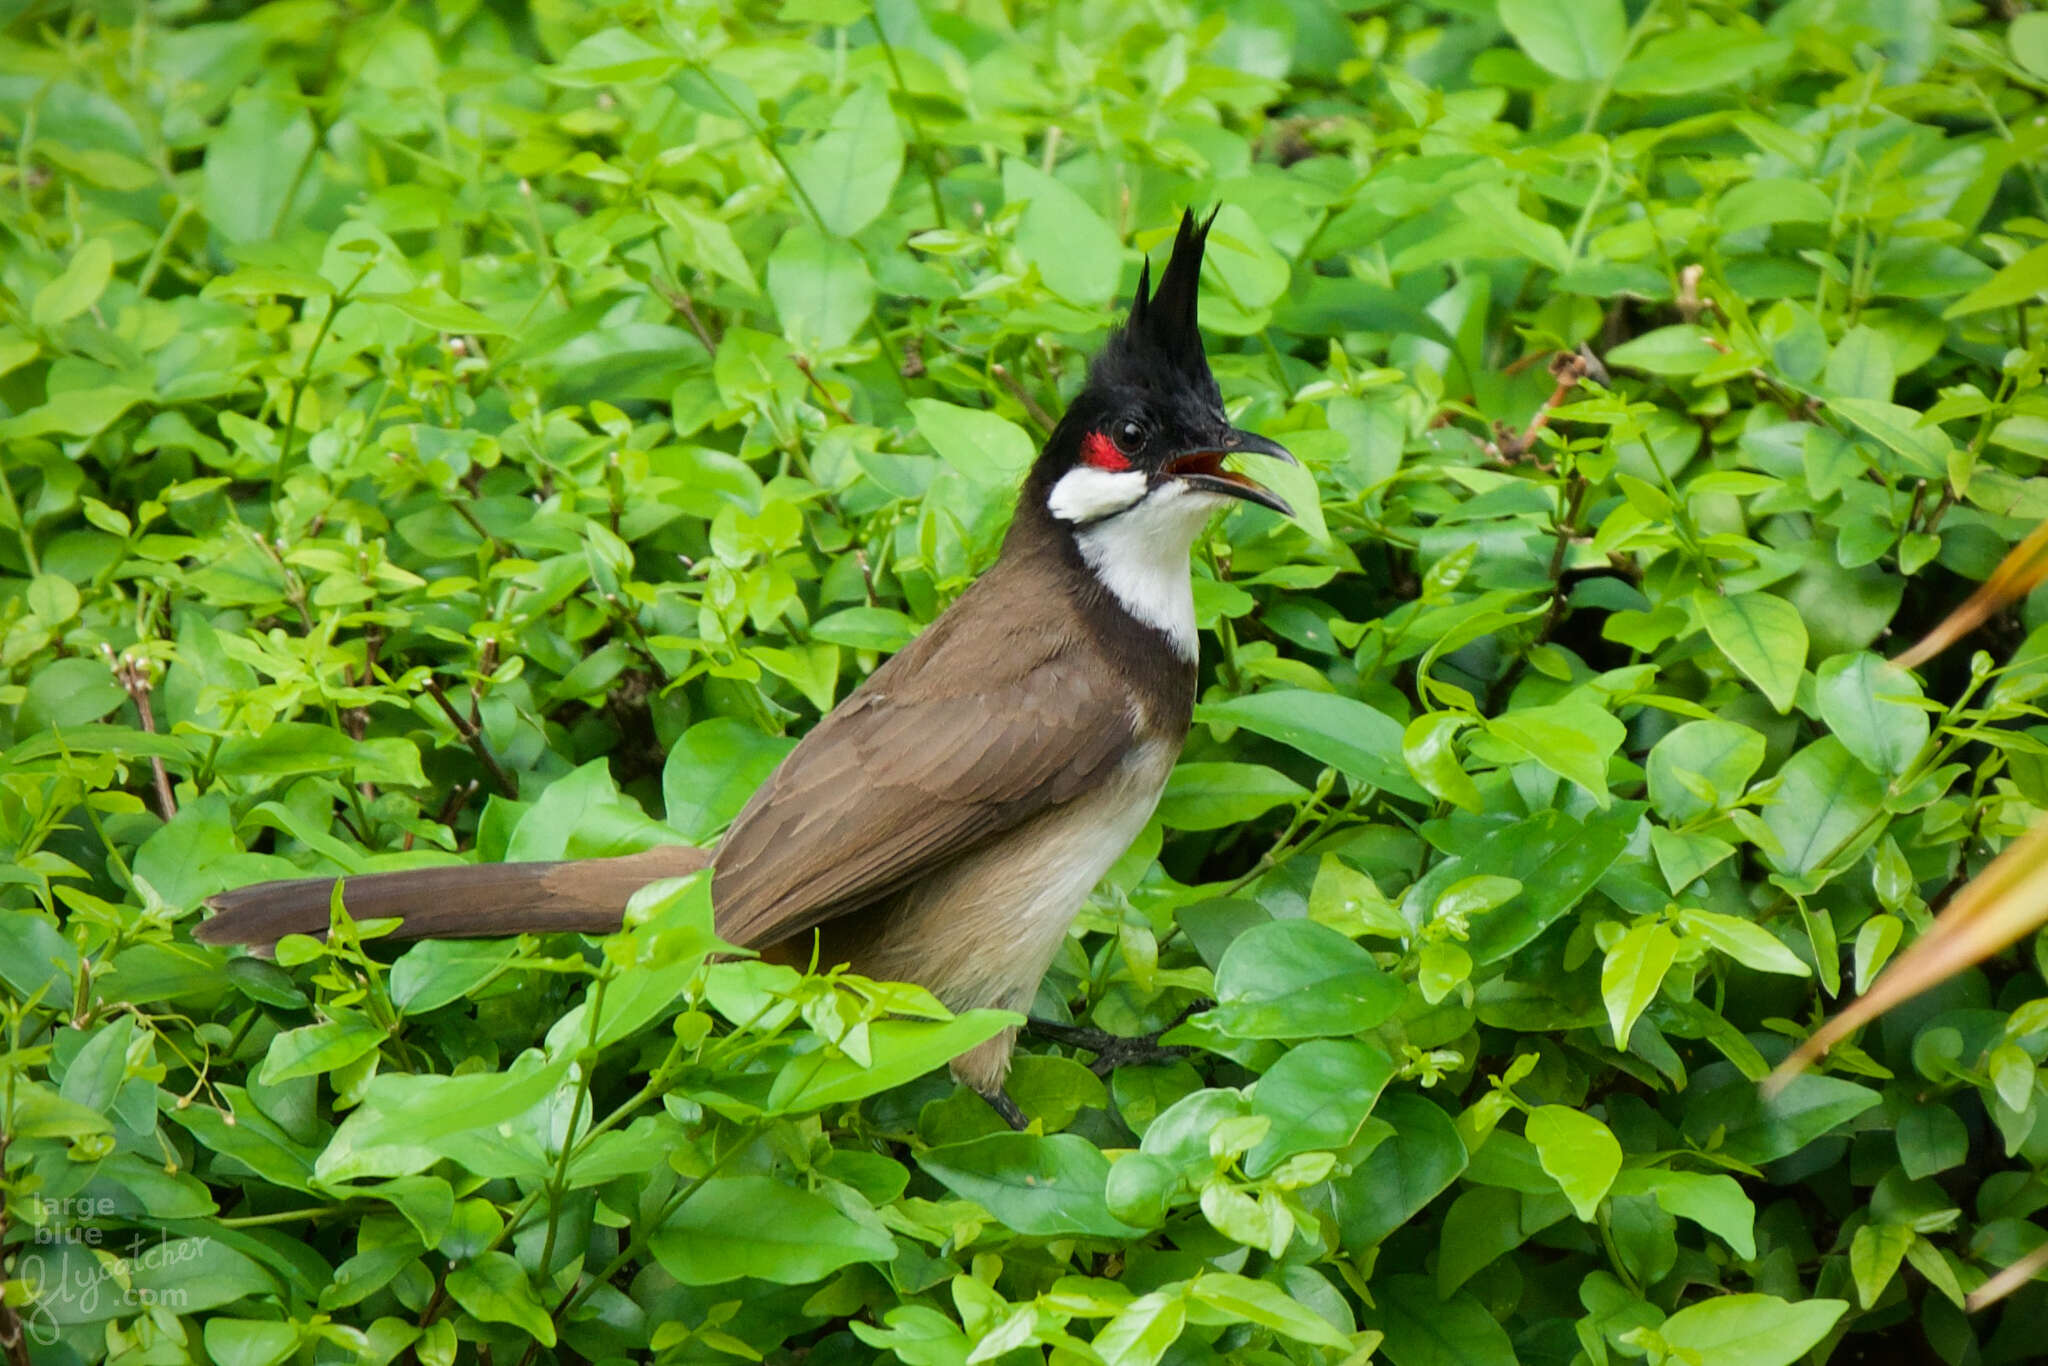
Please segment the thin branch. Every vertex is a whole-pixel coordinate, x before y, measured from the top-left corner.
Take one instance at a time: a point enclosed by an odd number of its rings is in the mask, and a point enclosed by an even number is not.
[[[438,679],[430,675],[424,685],[428,694],[437,703],[460,736],[492,774],[501,792],[509,798],[517,798],[516,785],[489,749],[477,724],[459,713],[448,700]]]
[[[1533,447],[1539,434],[1548,426],[1553,412],[1579,383],[1589,375],[1598,376],[1604,371],[1595,357],[1583,348],[1577,352],[1560,352],[1551,359],[1548,368],[1556,383],[1552,393],[1545,399],[1522,432],[1517,435],[1499,424],[1494,440],[1485,443],[1486,454],[1504,464],[1512,464],[1522,459]]]
[[[799,353],[792,353],[791,358],[811,386],[841,421],[851,425],[855,420],[818,377],[809,358]]]
[[[158,733],[150,700],[152,688],[146,660],[125,653],[112,662],[114,676],[136,707],[142,729],[151,736]],[[167,823],[176,818],[177,810],[173,790],[162,757],[152,754],[150,758],[159,815]]]
[[[991,364],[991,373],[1023,407],[1030,419],[1048,436],[1056,425],[1055,421],[1016,380],[1005,366],[1000,363]]]

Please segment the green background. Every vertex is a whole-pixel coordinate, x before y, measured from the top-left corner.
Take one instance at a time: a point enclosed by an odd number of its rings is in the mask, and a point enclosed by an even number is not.
[[[1962,1295],[2043,1240],[2048,985],[2029,945],[1898,1011],[1768,1105],[1753,1083],[2048,803],[2048,653],[2029,603],[1911,677],[1882,663],[1954,607],[2047,512],[2047,15],[1937,1],[1118,4],[277,4],[13,6],[0,23],[0,1155],[9,1333],[47,1362],[585,1360],[1211,1363],[1548,1363],[2036,1360],[2048,1323],[2040,1286],[1967,1316]],[[1021,469],[1187,205],[1219,206],[1201,308],[1232,417],[1302,456],[1298,526],[1245,508],[1196,546],[1202,702],[1159,818],[1089,903],[1035,1007],[1134,1034],[1175,1020],[1186,1059],[1110,1072],[1031,1044],[1011,1082],[1038,1131],[1016,1135],[936,1068],[1006,1018],[948,1019],[915,989],[715,963],[704,887],[659,896],[621,937],[382,947],[291,940],[273,964],[192,945],[201,896],[277,875],[614,853],[715,834],[794,738],[991,562]]]

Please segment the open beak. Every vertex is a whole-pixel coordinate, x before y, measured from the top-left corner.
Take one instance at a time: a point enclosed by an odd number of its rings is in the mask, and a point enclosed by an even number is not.
[[[1218,444],[1181,455],[1165,464],[1165,473],[1189,486],[1254,502],[1290,518],[1295,515],[1291,506],[1275,493],[1245,476],[1223,468],[1223,461],[1230,456],[1245,453],[1255,453],[1296,465],[1300,462],[1281,445],[1261,436],[1233,428],[1229,430]]]

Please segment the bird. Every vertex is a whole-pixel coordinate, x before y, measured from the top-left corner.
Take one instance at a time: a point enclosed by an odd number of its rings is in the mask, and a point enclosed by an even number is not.
[[[1147,257],[1126,320],[1114,328],[1024,479],[998,558],[933,622],[826,714],[780,762],[710,851],[675,845],[619,857],[552,862],[457,865],[347,877],[343,901],[356,919],[400,917],[396,938],[503,936],[526,932],[606,933],[620,928],[628,899],[646,883],[710,868],[715,929],[724,942],[793,963],[843,964],[870,978],[920,983],[949,1008],[1025,1010],[1087,896],[1150,820],[1188,733],[1197,686],[1198,641],[1190,568],[1191,545],[1217,511],[1249,502],[1292,517],[1281,496],[1223,463],[1240,454],[1299,464],[1281,444],[1230,424],[1198,333],[1198,281],[1214,211],[1200,224],[1185,212],[1155,290]],[[209,944],[272,945],[285,934],[325,932],[335,878],[313,876],[218,893],[194,937]],[[1003,1089],[1016,1039],[1013,1027],[953,1059],[951,1072],[1020,1128],[1024,1120]]]

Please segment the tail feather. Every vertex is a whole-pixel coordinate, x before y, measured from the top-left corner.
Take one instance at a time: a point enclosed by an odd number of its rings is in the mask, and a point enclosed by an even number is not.
[[[344,879],[343,902],[355,919],[401,917],[394,939],[496,937],[529,932],[607,933],[620,928],[627,903],[637,889],[660,878],[684,876],[709,865],[710,852],[684,846],[666,846],[623,857],[553,862],[459,865],[363,875]],[[328,927],[334,878],[317,877],[264,883],[215,895],[205,902],[216,914],[195,928],[194,937],[204,943],[270,946],[289,933],[322,935]]]

